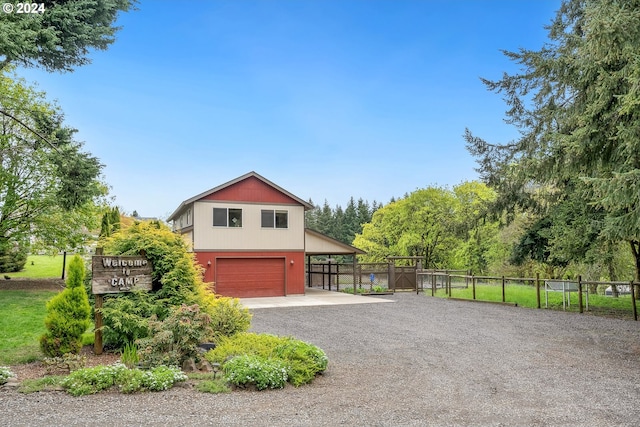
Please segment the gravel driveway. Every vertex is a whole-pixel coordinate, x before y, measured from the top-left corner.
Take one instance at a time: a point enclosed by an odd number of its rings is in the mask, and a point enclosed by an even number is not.
[[[221,395],[207,395],[185,388],[175,388],[167,392],[126,395],[110,393],[74,398],[60,392],[47,392],[25,395],[6,389],[0,391],[0,424],[9,425],[199,425],[334,426],[338,425],[403,426],[640,426],[640,322],[479,303],[446,300],[406,293],[383,297],[396,303],[261,309],[254,310],[253,331],[289,335],[314,343],[326,351],[330,360],[327,372],[310,386],[262,392],[244,391]]]

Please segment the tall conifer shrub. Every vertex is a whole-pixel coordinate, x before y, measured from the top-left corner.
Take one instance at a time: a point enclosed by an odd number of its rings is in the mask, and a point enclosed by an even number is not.
[[[91,309],[86,290],[83,284],[85,273],[84,262],[80,256],[76,255],[70,260],[67,275],[66,289],[47,302],[47,314],[45,321],[47,331],[40,339],[40,346],[45,356],[54,357],[62,356],[66,353],[78,354],[82,346],[82,335],[91,325],[90,317]]]

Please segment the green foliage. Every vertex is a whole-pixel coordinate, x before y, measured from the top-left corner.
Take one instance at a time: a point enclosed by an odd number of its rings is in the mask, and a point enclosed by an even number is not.
[[[348,244],[352,244],[355,235],[361,232],[363,224],[369,222],[373,214],[378,208],[378,204],[374,201],[372,206],[361,198],[356,203],[353,197],[351,197],[347,206],[344,210],[339,204],[333,210],[325,199],[323,206],[316,206],[310,199],[309,203],[315,206],[313,209],[305,212],[305,226],[342,242]]]
[[[209,309],[214,306],[215,298],[202,281],[202,270],[180,236],[175,234],[165,225],[157,221],[143,222],[136,221],[129,227],[125,228],[102,241],[105,253],[116,255],[136,255],[143,251],[153,265],[152,278],[155,292],[146,293],[126,293],[104,299],[103,309],[105,345],[121,348],[128,342],[147,337],[149,332],[147,322],[153,314],[161,321],[169,315],[173,307],[198,304],[203,312],[209,314]]]
[[[13,378],[14,374],[10,369],[9,367],[4,366],[0,366],[0,385],[5,384],[9,378]]]
[[[50,71],[72,71],[74,67],[91,63],[87,53],[93,50],[104,50],[115,41],[115,34],[119,27],[114,26],[119,12],[129,11],[136,1],[128,0],[108,0],[84,1],[47,2],[41,3],[47,7],[39,14],[4,14],[0,23],[0,33],[5,35],[0,44],[0,70],[8,64],[13,63],[27,67],[41,66]]]
[[[26,263],[28,255],[28,245],[21,242],[13,242],[13,245],[6,241],[6,244],[0,246],[0,272],[18,272],[22,270]]]
[[[468,130],[465,135],[469,151],[477,158],[482,179],[499,193],[494,210],[512,212],[522,209],[551,220],[550,230],[554,233],[550,241],[551,257],[568,255],[577,260],[594,248],[588,242],[603,246],[626,240],[635,259],[636,281],[640,279],[640,142],[638,130],[640,125],[640,62],[637,58],[637,49],[640,44],[640,0],[608,1],[564,0],[549,28],[548,41],[540,50],[523,50],[504,53],[521,67],[519,72],[496,81],[483,80],[488,89],[502,94],[508,107],[506,121],[518,128],[519,138],[506,144],[492,144],[472,135]],[[575,200],[583,204],[576,215],[567,215],[575,209]]]
[[[120,221],[120,213],[118,207],[113,207],[103,214],[101,222],[101,228],[99,236],[101,237],[109,237],[114,233],[120,230],[121,226]]]
[[[198,360],[200,354],[197,346],[212,334],[210,317],[201,311],[198,305],[189,306],[183,305],[181,307],[174,309],[170,315],[162,321],[152,318],[149,322],[149,337],[138,340],[136,343],[140,349],[139,353],[143,366],[150,367],[164,365],[175,365],[180,366],[188,359]]]
[[[273,335],[244,332],[228,337],[222,337],[217,344],[216,348],[208,352],[205,357],[209,362],[222,364],[227,360],[235,356],[246,354],[254,354],[266,357],[270,356],[274,348],[281,344],[286,339]]]
[[[0,242],[0,248],[10,248],[33,237],[37,238],[39,244],[59,249],[75,249],[91,238],[87,230],[95,226],[92,208],[105,193],[105,187],[98,181],[102,166],[96,158],[81,150],[83,145],[73,140],[75,131],[64,124],[63,115],[59,107],[46,101],[46,95],[30,87],[24,81],[11,74],[0,70],[0,108],[2,123],[0,134]],[[3,16],[0,28],[6,24],[5,19],[14,19],[15,14]],[[24,19],[32,20],[30,16],[24,15]]]
[[[221,297],[213,300],[206,311],[209,316],[211,321],[210,326],[212,330],[212,339],[217,342],[221,337],[229,337],[241,332],[246,332],[250,326],[252,316],[248,308],[244,307],[237,298]]]
[[[328,362],[326,354],[319,348],[311,344],[289,337],[280,337],[268,334],[239,333],[231,337],[226,337],[222,339],[215,349],[208,352],[205,357],[209,362],[222,364],[224,372],[230,383],[238,386],[255,385],[258,389],[265,388],[264,384],[272,380],[276,376],[278,385],[281,378],[278,373],[273,370],[274,365],[273,360],[278,360],[284,363],[286,375],[284,382],[288,381],[295,386],[309,383],[320,373],[326,369]],[[260,373],[260,369],[266,369],[265,373]],[[237,361],[229,366],[230,361]],[[261,384],[258,387],[258,377]]]
[[[129,393],[145,391],[160,391],[169,389],[177,382],[185,381],[188,377],[176,367],[159,366],[147,371],[136,369],[128,369],[124,364],[116,363],[109,366],[99,366],[81,369],[72,373],[63,380],[61,385],[73,396],[79,396],[96,393],[118,385],[119,390],[124,393]]]
[[[44,391],[51,391],[56,390],[60,387],[63,380],[64,380],[65,376],[59,375],[48,375],[42,378],[30,379],[26,379],[20,382],[20,384],[18,388],[18,392],[26,394]]]
[[[223,368],[226,381],[234,386],[241,387],[255,386],[258,390],[283,388],[288,379],[287,366],[284,361],[274,358],[267,358],[255,355],[243,355],[235,357],[225,364]]]
[[[126,344],[147,336],[148,334],[148,321],[154,315],[159,317],[165,313],[166,309],[155,302],[153,295],[148,292],[142,291],[136,291],[131,293],[105,297],[102,310],[103,316],[103,341],[105,346],[113,348],[123,348]]]
[[[224,380],[220,379],[213,379],[211,380],[206,380],[200,381],[196,384],[196,388],[199,392],[215,394],[223,393],[227,393],[232,392],[230,388]]]
[[[121,358],[121,362],[130,369],[136,366],[140,362],[140,358],[138,352],[138,346],[134,343],[127,343],[122,350]]]
[[[277,358],[287,362],[288,366],[288,381],[296,387],[313,381],[317,374],[325,371],[329,360],[323,350],[311,344],[297,340],[290,339],[274,348],[273,355]]]
[[[83,283],[85,272],[84,262],[80,256],[76,255],[71,260],[69,264],[67,283],[65,290],[54,297],[46,304],[47,310],[47,315],[45,319],[45,324],[47,331],[40,339],[41,348],[44,354],[51,357],[61,356],[67,353],[78,353],[82,345],[82,334],[91,326],[90,315],[91,309]]]
[[[353,245],[366,251],[367,255],[358,257],[363,262],[386,262],[387,256],[417,256],[422,258],[423,268],[459,268],[457,261],[461,258],[461,263],[472,264],[483,270],[489,262],[486,258],[491,245],[483,246],[482,241],[492,242],[497,230],[486,217],[486,205],[494,196],[493,192],[481,183],[462,183],[452,191],[444,188],[432,187],[417,190],[396,201],[378,209],[373,215],[371,222],[364,225],[361,234],[356,235]],[[462,245],[464,252],[459,252]]]

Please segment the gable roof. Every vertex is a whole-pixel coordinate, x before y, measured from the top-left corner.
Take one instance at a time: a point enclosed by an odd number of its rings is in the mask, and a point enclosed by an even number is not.
[[[194,202],[210,196],[249,178],[253,178],[257,179],[268,186],[283,194],[297,203],[303,206],[305,210],[314,209],[312,205],[296,196],[279,186],[253,171],[232,180],[183,201],[175,211],[168,217],[167,222],[172,220],[178,217],[184,207]]]
[[[305,227],[305,255],[341,255],[366,254],[366,252],[362,250],[332,238],[314,230]]]

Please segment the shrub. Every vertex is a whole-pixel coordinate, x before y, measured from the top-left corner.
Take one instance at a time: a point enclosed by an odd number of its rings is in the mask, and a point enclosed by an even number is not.
[[[317,375],[325,370],[328,363],[328,359],[324,351],[314,345],[299,340],[289,339],[275,348],[273,352],[274,356],[289,363],[289,382],[295,386],[297,386],[311,382]]]
[[[144,291],[136,291],[131,293],[106,296],[102,309],[103,319],[103,341],[106,347],[117,349],[122,349],[126,344],[148,336],[148,321],[154,315],[157,317],[166,311],[158,305],[154,300],[151,293]]]
[[[5,384],[8,380],[8,379],[13,377],[14,373],[11,371],[9,367],[4,366],[0,366],[0,385]]]
[[[182,238],[174,233],[166,226],[157,221],[138,222],[102,240],[105,253],[116,255],[138,255],[142,250],[153,264],[152,277],[154,292],[144,293],[128,293],[106,298],[103,307],[104,342],[107,346],[121,348],[127,343],[149,336],[148,320],[154,314],[160,322],[169,316],[173,307],[179,307],[184,304],[191,306],[198,304],[203,312],[211,314],[209,308],[215,306],[215,296],[207,288],[202,279],[202,269],[196,261],[193,254],[188,252],[186,245]],[[224,320],[226,316],[234,315],[233,311],[224,310],[217,316]],[[231,330],[244,328],[231,325]],[[236,313],[237,318],[243,318]]]
[[[210,318],[206,313],[202,313],[198,305],[189,306],[183,305],[175,310],[163,322],[153,318],[149,323],[150,336],[137,341],[140,351],[141,360],[144,366],[173,365],[181,366],[186,359],[198,359],[200,354],[197,346],[211,334]]]
[[[4,244],[0,244],[0,272],[17,272],[21,271],[26,263],[28,255],[28,245],[22,242],[14,243],[5,242]]]
[[[225,380],[229,383],[238,387],[242,387],[255,386],[259,391],[268,388],[274,389],[277,388],[283,388],[286,383],[288,376],[288,368],[284,361],[274,358],[267,358],[255,355],[244,355],[235,357],[226,363],[223,368],[225,376]]]
[[[312,344],[289,337],[280,337],[268,334],[240,333],[232,337],[226,337],[222,339],[216,348],[208,352],[205,357],[209,362],[222,364],[224,372],[227,374],[229,362],[240,356],[255,356],[260,360],[266,360],[277,359],[284,363],[287,369],[288,380],[292,385],[297,386],[311,382],[320,373],[327,369],[328,359],[324,351]],[[251,369],[239,364],[241,372],[233,377],[234,381],[239,381],[247,370],[255,370],[264,365],[258,364]]]
[[[46,304],[47,312],[45,323],[47,331],[40,339],[40,346],[45,356],[54,357],[62,356],[66,353],[78,353],[82,346],[82,334],[91,326],[90,315],[91,309],[83,282],[85,271],[84,262],[80,256],[76,255],[70,260],[68,271],[68,277],[65,290],[55,296]]]
[[[159,366],[149,371],[142,371],[138,369],[129,369],[120,362],[109,366],[99,366],[91,368],[85,368],[74,372],[64,379],[61,384],[72,396],[78,396],[96,393],[118,385],[119,390],[124,393],[131,393],[141,391],[158,391],[170,389],[175,383],[187,380],[187,376],[176,367]]]
[[[209,303],[206,310],[211,318],[211,326],[213,333],[212,339],[217,342],[223,337],[229,337],[241,332],[245,332],[249,329],[251,322],[251,315],[248,309],[241,304],[238,298],[222,297],[216,299]]]
[[[205,357],[209,362],[222,364],[233,357],[246,354],[259,355],[265,357],[269,357],[275,348],[283,342],[283,338],[274,335],[266,334],[246,333],[239,333],[231,337],[222,337],[217,344],[217,347],[206,353]]]

